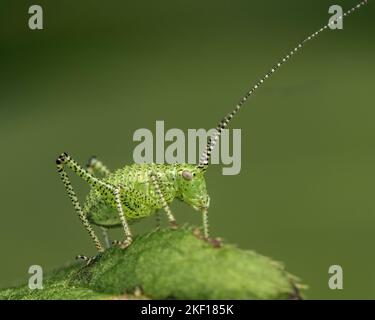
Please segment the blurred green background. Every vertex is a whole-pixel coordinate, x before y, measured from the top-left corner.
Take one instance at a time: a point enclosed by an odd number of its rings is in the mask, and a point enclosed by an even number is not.
[[[211,128],[233,107],[242,94],[284,54],[303,38],[327,22],[329,5],[341,3],[346,10],[357,1],[268,1],[222,0],[108,1],[23,1],[3,0],[0,5],[0,137],[1,157],[0,190],[1,208],[0,241],[1,246],[0,287],[17,284],[28,279],[28,266],[38,264],[47,270],[73,260],[76,254],[94,255],[95,249],[77,217],[56,172],[55,159],[64,150],[82,164],[94,153],[112,169],[131,163],[135,144],[132,140],[133,131],[143,127],[155,130],[155,120],[164,120],[167,128]],[[242,128],[242,170],[238,176],[221,176],[221,166],[213,166],[206,174],[211,197],[210,219],[212,234],[284,262],[288,270],[302,278],[309,286],[308,298],[375,298],[375,137],[374,78],[375,64],[374,21],[375,5],[370,1],[369,5],[344,20],[344,30],[327,31],[318,39],[310,43],[260,90],[233,121],[232,128]],[[44,8],[44,31],[28,30],[28,7],[37,3]],[[334,264],[342,265],[344,272],[344,289],[333,291],[328,288],[328,267]],[[186,205],[175,203],[173,207],[179,222],[200,223],[200,216]],[[73,176],[73,182],[82,200],[89,187]],[[137,232],[145,232],[155,224],[153,218],[132,227]],[[118,238],[121,234],[116,230],[111,237]]]

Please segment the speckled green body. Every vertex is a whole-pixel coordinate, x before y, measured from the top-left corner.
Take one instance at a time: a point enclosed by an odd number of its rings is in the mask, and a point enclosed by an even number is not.
[[[157,177],[160,184],[163,195],[167,203],[171,203],[174,199],[178,199],[192,206],[197,210],[204,208],[208,208],[209,202],[209,197],[207,193],[203,172],[193,165],[185,164],[133,164],[117,170],[101,180],[115,186],[121,186],[121,200],[126,218],[130,223],[145,217],[151,216],[158,210],[163,208],[163,204],[156,192],[150,178],[150,172],[154,173]],[[84,211],[89,221],[94,224],[108,228],[120,226],[121,222],[117,211],[113,194],[98,187],[93,186],[86,200],[84,207]],[[195,177],[190,181],[186,181],[181,174],[184,170],[188,170]]]

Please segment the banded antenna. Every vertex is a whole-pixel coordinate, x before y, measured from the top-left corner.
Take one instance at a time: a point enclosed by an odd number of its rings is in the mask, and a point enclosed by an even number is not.
[[[222,119],[218,124],[214,133],[208,139],[207,145],[200,158],[199,163],[197,167],[203,171],[207,169],[212,153],[219,138],[223,130],[227,127],[229,123],[236,114],[255,91],[264,84],[265,81],[274,73],[287,61],[309,41],[313,39],[318,35],[328,28],[328,27],[344,17],[349,15],[361,7],[367,4],[368,0],[364,0],[353,7],[342,15],[331,21],[315,32],[310,35],[301,42],[292,50],[286,55],[276,64],[240,99],[235,108]]]

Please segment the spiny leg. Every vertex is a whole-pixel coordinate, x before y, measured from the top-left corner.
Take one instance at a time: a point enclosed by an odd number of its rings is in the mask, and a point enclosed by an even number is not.
[[[208,242],[214,247],[218,248],[222,246],[222,239],[220,238],[210,238],[209,235],[208,213],[208,212],[207,208],[203,208],[201,212],[202,213],[203,223],[203,236],[202,238],[201,230],[199,229],[194,230],[194,235],[200,239],[204,240]]]
[[[110,170],[99,160],[98,160],[96,156],[91,156],[88,161],[86,165],[86,168],[89,173],[93,175],[97,172],[103,176],[107,176],[110,174]],[[106,248],[110,248],[111,244],[108,234],[108,229],[103,227],[100,227],[102,233],[102,237],[104,241]]]
[[[69,198],[70,198],[77,213],[81,221],[88,232],[90,236],[94,242],[96,247],[99,252],[103,252],[104,250],[99,240],[91,226],[88,220],[81,207],[77,197],[72,186],[69,178],[67,174],[64,169],[64,165],[70,161],[70,157],[65,153],[60,155],[56,161],[57,169],[60,176],[68,194]]]
[[[113,186],[105,182],[98,178],[97,178],[84,169],[67,154],[63,152],[59,157],[57,161],[61,164],[68,166],[70,169],[87,182],[93,187],[99,191],[113,190]]]
[[[204,234],[204,238],[207,239],[209,238],[209,232],[208,215],[208,211],[207,209],[203,209],[202,212],[203,228]]]
[[[122,224],[125,235],[125,240],[121,242],[122,241],[114,241],[114,244],[120,245],[123,249],[127,247],[131,244],[132,240],[132,235],[130,229],[126,220],[125,214],[122,206],[121,199],[121,192],[120,194],[121,188],[119,187],[114,187],[113,192],[118,213],[119,213],[120,220]]]
[[[203,219],[204,239],[210,243],[211,243],[211,245],[217,248],[218,248],[222,246],[222,239],[218,237],[214,238],[210,238],[209,235],[208,213],[208,212],[207,208],[204,208],[202,212],[203,218]]]
[[[155,214],[156,222],[156,228],[159,229],[161,225],[161,217],[160,212],[156,212]]]
[[[88,161],[86,167],[87,167],[87,171],[91,174],[94,174],[95,172],[96,171],[103,175],[104,176],[106,176],[110,174],[110,170],[99,160],[95,157],[97,156],[92,156]]]
[[[155,173],[151,172],[150,173],[149,175],[154,187],[156,192],[159,197],[165,212],[169,221],[171,228],[176,229],[177,227],[177,225],[175,217],[174,217],[168,204],[166,201],[164,196],[161,190],[159,182],[157,177]]]

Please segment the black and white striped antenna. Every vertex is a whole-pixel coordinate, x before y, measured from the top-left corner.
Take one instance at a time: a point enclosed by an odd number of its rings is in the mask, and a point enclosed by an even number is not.
[[[227,127],[229,123],[235,115],[241,108],[244,104],[254,93],[257,89],[263,85],[266,80],[270,78],[273,73],[274,73],[287,61],[309,41],[313,39],[325,30],[331,25],[349,15],[366,4],[367,4],[368,0],[364,0],[341,15],[334,20],[332,20],[317,31],[313,33],[306,38],[301,42],[292,50],[287,54],[264,75],[254,86],[240,99],[235,108],[222,119],[217,126],[215,131],[211,137],[209,137],[206,147],[201,156],[197,167],[204,171],[207,169],[212,153],[219,138],[223,130]]]

